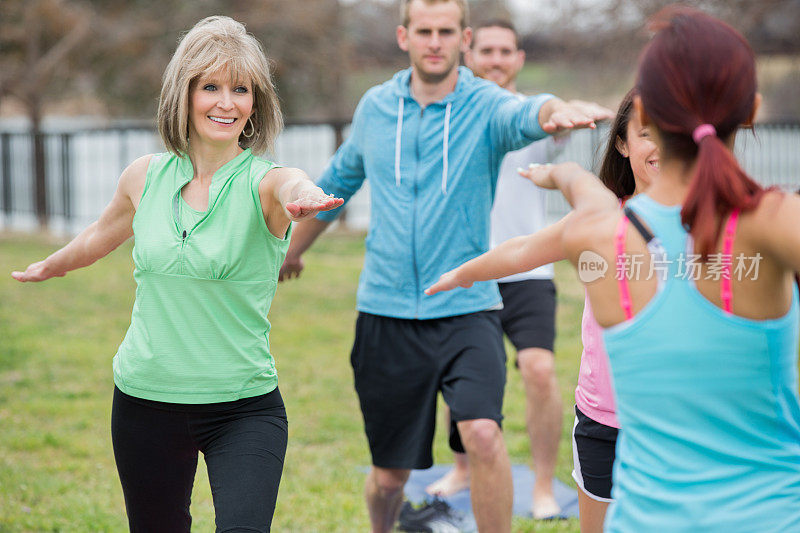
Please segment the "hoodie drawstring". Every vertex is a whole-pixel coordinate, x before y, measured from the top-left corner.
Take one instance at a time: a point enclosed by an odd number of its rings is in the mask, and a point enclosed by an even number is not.
[[[451,108],[452,103],[448,102],[446,106],[444,122],[443,143],[443,161],[442,184],[442,190],[443,194],[447,195],[448,162],[449,142],[449,132]]]
[[[404,105],[404,99],[402,96],[399,100],[396,133],[395,156],[395,174],[396,186],[400,186],[401,180],[400,166],[401,148],[401,141],[403,121]]]
[[[449,161],[449,137],[450,121],[452,102],[448,102],[445,110],[443,138],[443,153],[442,190],[443,194],[447,195],[447,185]],[[403,120],[404,104],[404,98],[400,97],[398,101],[398,111],[396,131],[395,152],[395,178],[396,186],[400,186],[401,182],[400,160],[401,156],[401,147]]]

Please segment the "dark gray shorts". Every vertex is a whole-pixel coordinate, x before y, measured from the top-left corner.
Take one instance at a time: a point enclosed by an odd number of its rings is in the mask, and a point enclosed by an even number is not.
[[[355,339],[351,359],[373,465],[384,468],[417,469],[429,468],[433,464],[432,449],[436,417],[437,395],[440,390],[451,411],[450,447],[457,451],[464,451],[454,423],[465,420],[492,419],[500,425],[502,420],[502,405],[506,376],[506,360],[498,311],[485,311],[471,314],[428,320],[400,319],[361,313],[357,319]]]

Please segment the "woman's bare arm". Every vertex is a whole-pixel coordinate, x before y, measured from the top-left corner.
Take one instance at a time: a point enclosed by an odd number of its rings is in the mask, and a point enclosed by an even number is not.
[[[22,282],[43,281],[53,277],[64,276],[67,272],[90,265],[108,254],[133,235],[132,221],[144,187],[147,169],[151,156],[148,155],[138,159],[126,168],[120,177],[116,191],[110,203],[106,206],[98,220],[91,224],[65,246],[45,259],[29,265],[24,272],[17,271],[11,273],[13,278]]]

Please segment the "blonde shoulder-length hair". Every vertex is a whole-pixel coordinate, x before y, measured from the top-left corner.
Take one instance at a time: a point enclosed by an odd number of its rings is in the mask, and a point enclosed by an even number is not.
[[[211,74],[223,71],[229,74],[233,83],[251,82],[254,102],[251,116],[253,131],[249,138],[243,134],[250,129],[247,123],[239,140],[240,147],[251,148],[255,154],[273,150],[275,139],[283,127],[283,119],[277,95],[270,72],[270,65],[258,40],[246,31],[242,24],[226,16],[212,16],[199,21],[181,40],[164,73],[159,103],[157,122],[160,135],[166,147],[169,151],[181,156],[188,153],[189,92],[194,81],[204,74]]]

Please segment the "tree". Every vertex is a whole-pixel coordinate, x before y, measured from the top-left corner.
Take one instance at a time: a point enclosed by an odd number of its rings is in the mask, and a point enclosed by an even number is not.
[[[30,121],[30,130],[33,138],[32,155],[34,166],[35,197],[34,202],[37,218],[42,229],[47,226],[47,206],[44,145],[41,129],[42,108],[45,95],[59,88],[56,80],[68,71],[69,59],[86,41],[92,22],[92,13],[79,4],[73,4],[60,0],[5,0],[4,5],[4,14],[0,37],[0,49],[4,50],[0,58],[0,96],[13,95],[24,105]]]
[[[3,16],[0,20],[0,98],[14,98],[21,102],[29,119],[31,133],[36,215],[43,229],[47,224],[47,206],[44,145],[41,124],[45,103],[62,100],[82,91],[108,103],[108,111],[118,115],[149,117],[154,115],[162,73],[181,35],[204,16],[225,13],[240,21],[266,45],[267,53],[274,61],[278,84],[289,112],[300,111],[339,118],[347,113],[342,95],[343,74],[347,69],[347,45],[342,23],[341,7],[337,0],[275,0],[243,1],[201,0],[194,2],[182,0],[131,0],[126,2],[95,0],[89,3],[78,0],[3,0]],[[170,17],[153,15],[168,12]]]

